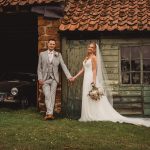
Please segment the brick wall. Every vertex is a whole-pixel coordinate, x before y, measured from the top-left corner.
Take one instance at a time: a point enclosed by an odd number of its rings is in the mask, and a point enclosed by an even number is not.
[[[58,29],[60,24],[60,21],[58,20],[49,20],[42,17],[38,17],[38,37],[39,35],[38,40],[39,40],[38,47],[38,52],[39,52],[43,51],[47,49],[47,43],[50,38],[55,38],[56,40],[56,49],[60,50],[60,37],[58,33]]]
[[[60,24],[60,20],[54,20],[46,19],[41,16],[39,16],[38,19],[38,53],[42,52],[43,51],[47,50],[47,44],[48,40],[52,38],[56,39],[56,47],[57,51],[60,51],[60,37],[58,33],[59,26]],[[58,113],[61,111],[61,85],[59,84],[57,89],[56,98],[55,107],[54,111]],[[38,95],[38,107],[40,112],[45,112],[46,108],[45,110],[44,96],[42,92],[41,86],[40,88],[39,86]]]

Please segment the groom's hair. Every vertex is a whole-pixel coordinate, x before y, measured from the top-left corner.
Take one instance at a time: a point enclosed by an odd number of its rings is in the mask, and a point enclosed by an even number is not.
[[[49,39],[48,42],[53,41],[56,43],[56,40],[54,39]]]

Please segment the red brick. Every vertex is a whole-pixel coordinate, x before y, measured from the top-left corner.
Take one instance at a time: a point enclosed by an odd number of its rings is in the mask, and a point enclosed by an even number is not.
[[[52,36],[43,35],[41,36],[39,36],[38,40],[41,41],[48,41],[51,37]]]
[[[46,34],[49,35],[57,35],[58,33],[58,28],[53,28],[47,27],[46,30]]]
[[[38,17],[38,26],[43,26],[47,23],[45,23],[46,21],[42,18],[44,17]]]
[[[39,36],[40,36],[45,34],[44,27],[45,26],[42,26],[38,27],[38,32]]]
[[[61,20],[56,20],[52,21],[52,26],[58,28],[59,28],[61,22],[59,21]]]
[[[43,49],[47,46],[46,45],[45,41],[39,41],[38,45],[38,49]]]

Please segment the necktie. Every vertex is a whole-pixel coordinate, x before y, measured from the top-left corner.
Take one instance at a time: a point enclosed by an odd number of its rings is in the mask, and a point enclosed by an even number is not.
[[[49,53],[49,60],[51,64],[53,57],[53,51],[52,51],[50,52]]]

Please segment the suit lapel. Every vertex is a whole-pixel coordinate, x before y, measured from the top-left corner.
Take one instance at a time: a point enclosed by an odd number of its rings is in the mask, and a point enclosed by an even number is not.
[[[56,56],[55,56],[57,52],[55,51],[54,50],[53,60],[52,58],[52,63],[55,63]]]
[[[57,53],[54,49],[54,56],[53,54],[52,64],[55,63],[56,58],[57,60],[58,51]],[[45,55],[47,63],[49,63],[49,60],[48,51],[48,50],[44,52],[46,52]]]

